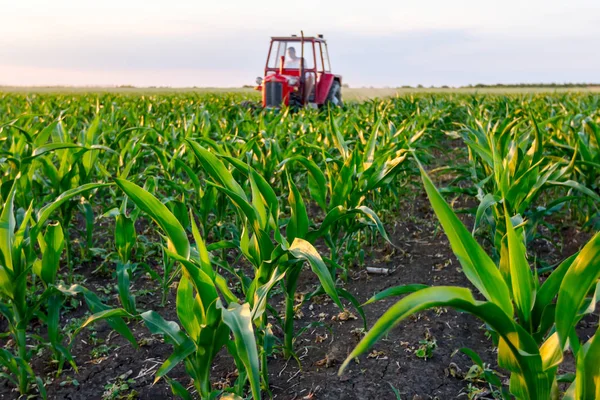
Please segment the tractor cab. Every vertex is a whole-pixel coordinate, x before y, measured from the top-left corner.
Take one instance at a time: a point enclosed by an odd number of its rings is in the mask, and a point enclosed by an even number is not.
[[[258,77],[256,90],[262,91],[262,107],[279,107],[283,105],[295,107],[309,106],[318,107],[328,104],[335,106],[342,106],[341,91],[342,77],[332,73],[329,58],[327,44],[322,35],[315,37],[308,37],[292,35],[288,37],[272,37],[266,63],[263,77]]]

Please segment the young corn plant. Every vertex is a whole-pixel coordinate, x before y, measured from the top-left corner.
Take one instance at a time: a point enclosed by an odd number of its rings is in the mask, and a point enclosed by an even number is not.
[[[14,150],[19,152],[13,155],[11,175],[20,174],[27,179],[19,179],[19,204],[28,204],[38,197],[44,197],[57,198],[72,188],[91,183],[95,168],[99,150],[104,150],[104,147],[96,144],[99,121],[97,117],[82,135],[80,143],[71,140],[60,119],[48,125],[34,136],[24,135]],[[86,217],[86,254],[91,246],[93,226],[93,213],[89,200],[84,197],[85,193],[81,192],[78,201],[65,201],[60,203],[57,218],[67,233],[69,230],[73,216],[78,206],[82,208]],[[71,239],[69,234],[64,236],[66,261],[68,269],[68,280],[71,284],[73,277],[72,262]],[[46,196],[49,191],[51,196]]]
[[[266,180],[247,164],[235,158],[223,156],[233,167],[249,181],[252,194],[251,201],[221,159],[195,142],[188,139],[189,145],[207,174],[213,181],[212,185],[227,196],[233,203],[243,227],[239,247],[243,255],[254,267],[255,277],[251,280],[235,270],[229,271],[239,278],[247,301],[253,309],[254,320],[260,332],[266,332],[262,337],[262,360],[263,382],[267,382],[267,358],[270,346],[264,344],[269,340],[267,314],[264,312],[271,288],[278,282],[282,280],[286,297],[286,306],[283,325],[284,335],[284,352],[288,357],[293,355],[294,327],[294,302],[298,278],[304,262],[308,262],[312,270],[317,276],[325,293],[330,296],[339,307],[343,308],[339,296],[347,297],[353,304],[358,305],[357,301],[346,291],[336,289],[333,277],[320,255],[308,239],[309,223],[305,205],[295,185],[288,178],[289,188],[289,202],[291,213],[284,237],[280,232],[279,211],[279,201],[273,189]]]
[[[196,248],[191,248],[186,232],[172,212],[149,192],[126,180],[116,179],[116,183],[136,206],[146,213],[160,226],[167,238],[166,253],[181,265],[181,274],[177,292],[177,314],[184,331],[177,323],[164,320],[159,314],[151,310],[138,314],[152,333],[163,335],[166,341],[174,346],[174,352],[157,371],[156,378],[167,377],[168,372],[179,363],[183,362],[187,372],[193,379],[195,388],[203,399],[215,398],[220,392],[213,392],[210,381],[210,371],[215,356],[225,346],[233,356],[240,372],[235,388],[238,395],[243,395],[245,382],[249,381],[253,398],[260,399],[260,381],[258,356],[249,303],[242,303],[230,292],[224,279],[213,268],[203,240],[193,219],[191,219]],[[113,309],[110,314],[102,313],[92,316],[83,326],[87,325],[108,315],[133,316],[126,309]],[[185,398],[191,398],[186,389],[176,381],[167,378],[175,393]],[[233,335],[233,339],[229,338],[230,331]]]
[[[319,228],[307,233],[307,239],[312,242],[322,237],[330,249],[330,263],[334,266],[340,265],[339,255],[341,250],[350,248],[353,241],[357,240],[357,234],[367,228],[374,228],[387,242],[391,243],[380,219],[374,211],[365,205],[368,196],[380,194],[388,189],[398,173],[403,171],[405,161],[411,148],[423,134],[424,129],[411,137],[404,136],[402,132],[388,133],[381,133],[383,120],[375,113],[373,118],[374,122],[371,134],[363,146],[356,146],[351,152],[334,117],[329,113],[329,126],[333,143],[342,158],[336,160],[323,149],[322,158],[333,161],[325,163],[325,168],[321,168],[314,160],[300,155],[283,160],[281,164],[287,166],[294,163],[298,163],[307,169],[309,194],[326,215]],[[347,268],[343,268],[343,278],[347,280]],[[336,268],[331,270],[335,277]]]
[[[21,395],[29,394],[35,382],[41,396],[46,397],[43,381],[37,377],[31,367],[32,354],[30,338],[37,339],[42,345],[50,347],[59,364],[58,373],[66,361],[75,368],[75,364],[68,348],[64,345],[59,323],[64,296],[75,296],[79,293],[83,293],[88,304],[92,310],[99,310],[103,306],[94,294],[80,287],[64,288],[57,280],[65,241],[64,230],[60,223],[45,224],[53,213],[60,208],[62,204],[87,191],[105,186],[107,184],[89,184],[67,191],[35,213],[31,206],[25,211],[15,212],[15,201],[20,179],[28,179],[17,175],[3,205],[0,215],[0,312],[8,323],[8,331],[2,336],[11,338],[14,344],[12,352],[5,348],[0,351],[0,364],[7,370],[0,374],[16,386]],[[47,326],[48,340],[37,336],[30,336],[28,330],[37,318]],[[112,327],[128,336],[119,321],[113,319],[109,321]],[[40,258],[36,249],[35,244],[39,245]]]
[[[506,215],[511,216],[519,215],[528,217],[526,236],[528,242],[532,239],[542,218],[557,209],[562,204],[570,201],[574,198],[569,194],[554,199],[544,207],[533,209],[542,193],[554,188],[563,187],[580,192],[596,202],[600,202],[600,196],[579,182],[569,179],[576,159],[572,157],[570,161],[552,159],[545,154],[545,136],[537,122],[532,118],[532,129],[523,131],[524,119],[508,117],[485,126],[476,119],[474,128],[464,128],[463,138],[469,149],[472,177],[477,188],[477,197],[480,202],[476,212],[473,231],[477,230],[481,222],[486,220],[491,225],[494,248],[498,251],[495,257],[499,257],[503,247],[502,240],[506,236],[505,221]]]
[[[413,314],[434,307],[452,307],[472,314],[485,322],[498,342],[498,364],[510,372],[510,392],[517,399],[529,400],[558,399],[557,371],[565,351],[570,348],[576,357],[576,377],[565,396],[569,399],[595,399],[600,393],[600,371],[598,362],[600,351],[600,329],[582,346],[575,330],[578,320],[595,308],[598,283],[600,276],[600,234],[596,234],[579,253],[567,259],[540,285],[537,275],[533,275],[527,261],[522,228],[515,228],[510,218],[506,215],[505,223],[507,247],[499,269],[474,239],[441,196],[423,170],[422,179],[432,206],[467,277],[486,300],[476,300],[470,289],[447,286],[408,289],[401,287],[389,290],[379,298],[411,292],[385,312],[347,358],[340,369],[340,374],[355,357],[365,352],[392,327]]]
[[[567,156],[574,159],[572,171],[572,178],[600,196],[600,128],[597,122],[591,117],[585,117],[578,115],[569,120],[565,130],[552,126],[553,130],[551,142],[556,157]],[[572,208],[571,213],[583,220],[584,226],[590,226],[594,229],[600,228],[600,213],[597,199],[592,196],[587,196],[583,199],[574,199],[579,206]]]
[[[133,267],[130,259],[136,240],[136,233],[134,223],[134,219],[126,214],[126,206],[127,202],[124,200],[120,211],[115,217],[115,246],[119,257],[116,267],[118,292],[121,305],[129,314],[136,314],[135,296],[131,293],[130,286],[130,281],[132,274]]]

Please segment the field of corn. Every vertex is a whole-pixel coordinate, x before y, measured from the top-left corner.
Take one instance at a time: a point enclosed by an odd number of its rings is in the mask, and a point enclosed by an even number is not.
[[[408,94],[390,99],[348,103],[342,109],[261,111],[240,107],[245,94],[0,94],[0,398],[131,399],[181,398],[186,399],[555,399],[600,400],[600,333],[596,306],[600,292],[600,94],[593,93],[515,94]]]

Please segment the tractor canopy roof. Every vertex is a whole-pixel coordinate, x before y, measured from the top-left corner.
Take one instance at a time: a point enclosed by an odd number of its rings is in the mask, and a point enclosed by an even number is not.
[[[298,41],[298,42],[302,41],[302,38],[294,35],[295,36],[277,36],[271,37],[272,42],[273,41]],[[312,42],[320,42],[324,43],[327,41],[322,37],[305,36],[303,41]]]

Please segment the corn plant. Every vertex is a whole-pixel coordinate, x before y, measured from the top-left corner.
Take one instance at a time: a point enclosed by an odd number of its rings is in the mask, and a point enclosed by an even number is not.
[[[294,301],[298,278],[303,262],[307,261],[319,279],[323,289],[339,307],[343,309],[332,275],[313,245],[307,240],[309,223],[305,205],[295,185],[289,180],[289,202],[291,213],[284,237],[280,232],[279,213],[279,202],[272,187],[251,167],[239,160],[231,157],[224,157],[240,173],[247,176],[253,197],[250,201],[242,188],[219,158],[193,141],[188,141],[189,145],[217,189],[227,195],[235,205],[243,227],[239,245],[241,251],[255,269],[255,276],[251,281],[233,271],[234,275],[238,276],[247,300],[252,307],[260,307],[256,315],[263,317],[259,325],[264,330],[267,326],[266,315],[262,309],[266,304],[269,291],[275,283],[285,278],[286,308],[284,320],[284,348],[287,356],[293,355],[293,339]],[[269,352],[263,352],[263,379],[266,380],[266,357]],[[343,295],[351,300],[355,304],[359,304],[349,293],[342,291]],[[264,292],[257,298],[259,288],[263,288]],[[276,239],[274,244],[270,237]]]
[[[532,239],[541,220],[559,206],[573,199],[569,193],[554,199],[543,208],[533,209],[542,193],[554,188],[565,187],[582,193],[596,202],[600,202],[600,196],[579,182],[569,179],[576,159],[566,160],[555,160],[546,156],[544,134],[536,121],[532,120],[532,128],[523,132],[521,128],[525,122],[524,118],[509,118],[483,124],[476,119],[474,127],[467,127],[463,132],[463,138],[468,147],[471,164],[471,173],[477,189],[477,197],[480,203],[476,211],[473,232],[477,229],[482,221],[487,220],[491,227],[494,246],[499,252],[495,255],[498,257],[502,246],[501,242],[506,233],[504,221],[506,215],[512,216],[519,215],[528,217],[527,230],[527,240]]]
[[[364,146],[357,146],[351,151],[334,117],[329,114],[329,126],[334,146],[342,157],[338,160],[326,163],[324,171],[311,159],[304,156],[294,156],[282,161],[282,166],[298,163],[307,169],[309,194],[326,215],[320,227],[307,235],[309,242],[323,237],[330,249],[330,261],[333,266],[340,264],[338,254],[343,247],[349,247],[351,242],[357,239],[356,234],[368,227],[374,228],[386,241],[390,241],[379,217],[373,210],[365,205],[368,196],[380,194],[390,187],[397,174],[403,170],[405,160],[411,149],[423,134],[423,130],[410,137],[399,132],[380,134],[382,120],[375,112],[372,131]],[[323,159],[332,159],[332,155],[326,155],[323,148]],[[344,269],[344,278],[347,278],[347,269]],[[331,273],[335,273],[334,267]]]
[[[99,150],[106,148],[96,144],[99,119],[95,118],[86,131],[82,132],[79,142],[71,140],[60,119],[53,122],[39,131],[35,136],[22,128],[18,130],[23,133],[22,138],[11,146],[12,160],[12,168],[11,175],[20,174],[28,179],[19,179],[19,203],[28,204],[38,196],[56,198],[72,188],[92,182]],[[79,205],[82,209],[86,218],[85,251],[87,255],[92,244],[93,218],[93,213],[89,200],[80,195],[79,202],[66,201],[60,203],[58,218],[65,231],[69,230],[74,213]],[[66,252],[66,262],[68,269],[68,279],[71,284],[73,278],[70,234],[64,236]]]
[[[126,214],[126,206],[127,202],[124,200],[120,211],[115,217],[115,245],[119,259],[116,266],[117,284],[120,302],[124,309],[131,314],[136,314],[135,296],[130,292],[130,279],[132,275],[132,264],[130,261],[132,251],[135,245],[136,235],[134,223],[134,219]]]
[[[401,299],[380,318],[343,363],[340,373],[347,367],[351,360],[366,351],[391,328],[412,314],[434,307],[452,307],[472,314],[485,322],[498,340],[498,363],[511,372],[509,391],[518,399],[558,399],[557,370],[567,349],[572,349],[577,361],[576,378],[565,397],[577,399],[594,399],[600,394],[598,356],[600,330],[582,347],[575,331],[577,322],[595,307],[597,286],[600,275],[600,234],[596,234],[579,253],[567,259],[541,284],[533,274],[527,261],[522,227],[515,229],[509,216],[505,217],[507,247],[503,264],[499,269],[467,230],[443,199],[423,170],[422,178],[431,204],[467,277],[486,300],[476,301],[470,289],[444,286],[419,289]],[[380,298],[409,292],[402,288],[391,289]]]
[[[572,170],[572,178],[596,194],[600,194],[600,177],[599,173],[600,167],[600,128],[593,118],[577,115],[567,124],[565,129],[560,129],[559,123],[552,124],[551,144],[557,157],[565,154],[573,159]],[[597,198],[588,196],[586,204],[585,199],[577,199],[579,206],[573,209],[573,214],[584,217],[584,224],[597,228],[600,219]],[[584,212],[587,205],[588,213]]]
[[[260,383],[258,371],[258,357],[249,304],[240,302],[228,289],[223,278],[213,270],[203,240],[194,222],[193,229],[196,248],[192,251],[185,231],[177,219],[164,204],[142,188],[128,181],[117,179],[117,184],[137,206],[155,220],[168,237],[166,252],[183,266],[177,292],[177,314],[185,332],[176,323],[166,321],[154,311],[142,312],[140,316],[152,333],[163,335],[167,341],[174,346],[174,352],[157,371],[156,378],[160,379],[179,363],[183,361],[189,375],[193,378],[196,389],[202,398],[213,398],[210,382],[210,373],[213,359],[222,348],[226,346],[235,359],[239,369],[241,385],[237,385],[238,391],[248,379],[253,397],[260,398]],[[175,393],[189,397],[183,386],[169,379]],[[130,316],[130,313],[123,309],[115,309],[111,315]],[[105,317],[102,313],[91,317],[84,325]],[[234,340],[229,340],[229,332],[233,333]],[[223,306],[223,300],[227,301],[227,306]]]
[[[35,319],[41,320],[48,327],[48,339],[36,338],[43,344],[51,348],[59,363],[59,373],[66,360],[75,368],[75,364],[68,349],[63,343],[63,338],[59,326],[60,315],[64,295],[76,295],[83,292],[91,309],[100,309],[102,305],[94,294],[79,287],[69,291],[57,282],[61,256],[65,246],[64,231],[60,223],[49,223],[42,234],[45,223],[62,204],[83,193],[107,185],[103,184],[89,184],[67,191],[34,214],[34,210],[31,206],[16,218],[14,205],[17,191],[21,186],[18,181],[22,178],[18,175],[13,182],[12,187],[4,203],[0,217],[0,312],[8,322],[7,336],[12,338],[14,343],[14,353],[4,348],[0,353],[0,364],[9,372],[1,374],[17,387],[22,395],[30,392],[32,383],[36,383],[40,395],[45,398],[45,390],[42,380],[35,376],[30,364],[33,353],[28,344],[28,330]],[[114,328],[128,336],[128,330],[117,321],[111,320]],[[35,244],[39,245],[41,259],[37,254]],[[41,282],[40,286],[32,275],[32,271]]]

